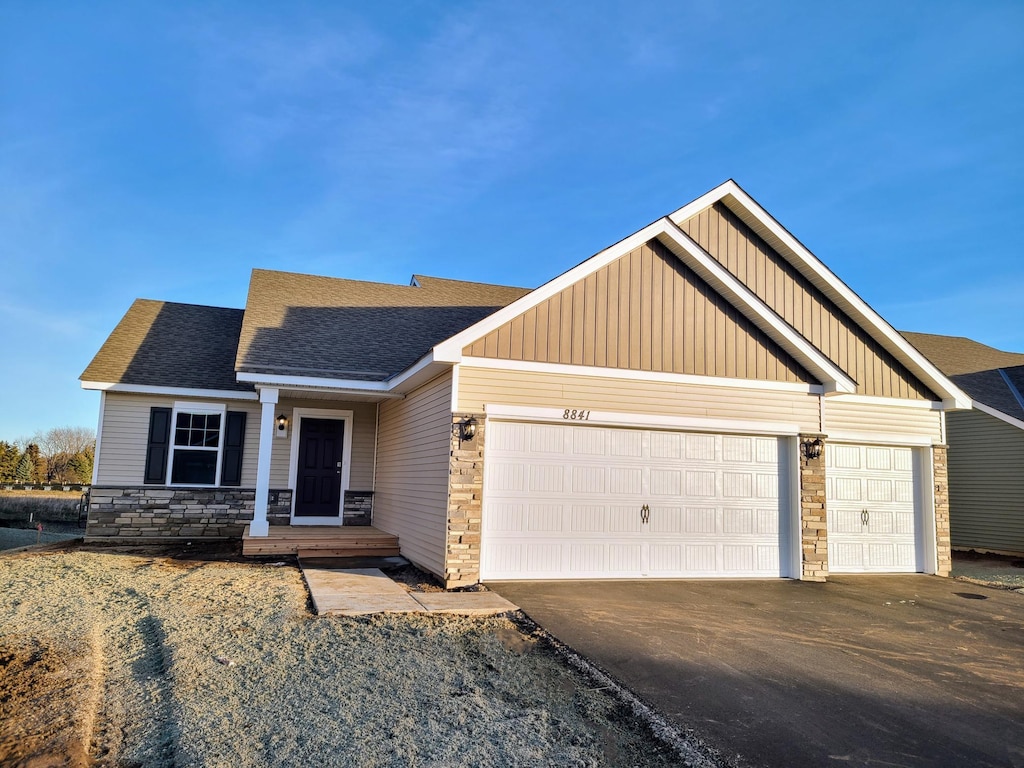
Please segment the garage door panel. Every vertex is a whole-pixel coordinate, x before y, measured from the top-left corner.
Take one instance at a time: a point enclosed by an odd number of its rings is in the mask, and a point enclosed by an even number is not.
[[[723,472],[723,496],[728,499],[749,498],[753,495],[755,482],[753,474],[749,472],[738,473],[736,472]]]
[[[678,497],[682,494],[683,484],[683,472],[678,469],[663,469],[651,467],[650,472],[650,495],[653,497],[663,496]]]
[[[541,431],[496,421],[488,426],[482,565],[484,578],[578,578],[780,576],[778,439],[772,438],[565,425],[544,425]],[[530,445],[548,452],[541,457],[523,449]]]
[[[600,533],[609,529],[608,518],[608,511],[604,505],[583,506],[579,505],[573,505],[571,513],[571,521],[570,530],[577,533]]]
[[[629,496],[639,496],[642,492],[643,470],[637,467],[633,468],[612,467],[607,470],[609,478],[608,491],[610,495]]]
[[[716,491],[716,472],[712,471],[704,471],[690,470],[685,472],[685,496],[689,498],[715,498],[717,494]]]
[[[608,530],[613,533],[640,533],[642,530],[642,522],[637,506],[611,506],[609,509],[609,526]]]

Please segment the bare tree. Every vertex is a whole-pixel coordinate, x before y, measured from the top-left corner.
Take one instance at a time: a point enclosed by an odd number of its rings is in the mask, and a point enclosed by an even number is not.
[[[91,474],[95,445],[95,432],[92,428],[64,426],[50,429],[35,436],[32,441],[39,446],[40,452],[45,461],[45,470],[46,480],[53,482],[86,482]]]
[[[73,455],[93,449],[95,445],[95,430],[87,427],[79,427],[65,426],[52,428],[44,432],[38,433],[31,441],[39,446],[42,454],[48,458],[62,454]]]

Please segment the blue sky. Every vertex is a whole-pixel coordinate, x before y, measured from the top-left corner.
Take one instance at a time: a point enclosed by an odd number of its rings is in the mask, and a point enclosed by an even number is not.
[[[77,377],[135,297],[241,307],[253,266],[404,284],[415,273],[533,287],[732,177],[880,313],[899,329],[967,336],[1009,350],[1024,351],[1024,257],[1015,232],[1024,218],[1024,5],[1018,2],[589,2],[62,3],[0,2],[0,339],[5,375],[0,378],[0,440],[60,425],[95,426],[99,395],[80,390]]]

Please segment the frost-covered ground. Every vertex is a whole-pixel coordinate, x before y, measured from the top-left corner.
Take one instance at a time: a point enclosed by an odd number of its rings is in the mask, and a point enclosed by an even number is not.
[[[299,570],[291,566],[184,560],[91,552],[73,545],[65,550],[0,554],[0,765],[270,766],[303,765],[372,766],[659,766],[714,763],[705,756],[686,758],[660,740],[609,690],[568,665],[542,635],[506,618],[466,618],[432,615],[383,615],[367,618],[313,617]]]

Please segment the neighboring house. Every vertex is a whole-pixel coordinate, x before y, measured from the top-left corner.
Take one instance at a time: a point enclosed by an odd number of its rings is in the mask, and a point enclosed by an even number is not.
[[[973,409],[948,414],[947,423],[947,440],[949,447],[951,537],[953,548],[1024,555],[1024,354],[1001,351],[966,338],[904,332],[904,336],[973,399]]]
[[[397,536],[402,554],[452,585],[513,578],[782,577],[822,580],[830,573],[913,572],[947,574],[950,567],[943,418],[946,410],[971,406],[967,397],[731,180],[533,290],[418,277],[405,287],[255,269],[244,311],[137,300],[82,376],[84,387],[102,391],[97,462],[87,536],[120,538],[238,536],[264,541],[300,526],[365,524]]]

